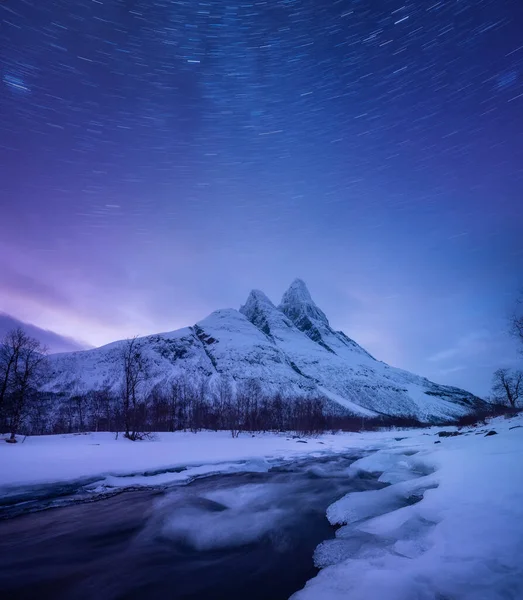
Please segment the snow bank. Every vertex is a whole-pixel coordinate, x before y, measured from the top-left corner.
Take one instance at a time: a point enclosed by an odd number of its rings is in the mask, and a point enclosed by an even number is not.
[[[190,478],[194,476],[229,470],[249,471],[264,468],[257,460],[274,461],[330,452],[343,452],[350,448],[379,448],[390,443],[395,432],[375,432],[371,433],[327,435],[299,440],[284,434],[243,434],[233,440],[229,432],[201,432],[196,434],[179,432],[157,434],[153,440],[132,442],[120,436],[116,440],[114,434],[104,432],[74,435],[32,436],[17,444],[5,444],[0,438],[0,496],[15,487],[67,482],[81,480],[104,480],[104,484],[117,487],[147,485],[161,485]],[[408,432],[401,435],[419,435],[419,432]]]
[[[523,466],[523,417],[508,420],[496,419],[486,430],[472,431],[457,437],[440,440],[430,436],[421,436],[400,442],[404,446],[389,453],[383,450],[352,465],[353,470],[383,473],[383,480],[398,480],[398,473],[405,476],[404,480],[378,491],[349,494],[328,508],[330,522],[345,524],[337,531],[336,539],[325,542],[316,549],[315,562],[324,569],[300,591],[293,596],[293,600],[384,600],[520,600],[523,596]],[[497,431],[497,435],[485,436],[490,429]],[[409,471],[418,478],[407,476]]]

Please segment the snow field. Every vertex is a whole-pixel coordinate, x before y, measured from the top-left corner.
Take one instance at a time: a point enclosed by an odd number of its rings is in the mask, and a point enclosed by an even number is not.
[[[268,463],[261,467],[268,460],[276,461],[323,454],[345,452],[353,448],[369,450],[389,444],[395,432],[373,432],[358,434],[326,434],[316,437],[299,440],[287,434],[242,434],[234,440],[227,431],[213,432],[204,431],[196,434],[186,432],[158,433],[150,440],[131,442],[120,435],[117,440],[114,433],[98,433],[38,436],[32,436],[14,445],[0,442],[0,496],[17,487],[67,482],[85,479],[105,480],[112,485],[130,483],[134,486],[160,484],[190,479],[192,475],[201,475],[231,470],[246,471],[269,467]],[[408,432],[401,435],[418,435],[418,432]],[[244,465],[246,461],[255,461],[255,464]]]

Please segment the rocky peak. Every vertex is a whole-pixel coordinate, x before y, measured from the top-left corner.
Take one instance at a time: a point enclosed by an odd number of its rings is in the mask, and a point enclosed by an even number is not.
[[[250,293],[245,304],[240,308],[240,312],[250,320],[259,312],[264,310],[275,310],[276,308],[269,298],[260,290],[254,289]]]
[[[276,329],[283,324],[289,327],[293,327],[284,314],[282,314],[265,294],[259,290],[252,290],[249,295],[245,304],[240,308],[240,312],[252,323],[267,335],[271,337]]]
[[[300,330],[305,325],[305,321],[316,321],[328,326],[329,325],[327,317],[317,306],[312,299],[305,283],[300,279],[296,279],[284,294],[279,308]]]

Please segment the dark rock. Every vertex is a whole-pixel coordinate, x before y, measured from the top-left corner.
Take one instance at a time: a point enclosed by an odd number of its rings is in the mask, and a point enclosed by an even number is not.
[[[497,435],[497,432],[493,430],[489,431],[489,432],[485,434],[485,437],[494,436],[492,435]]]
[[[297,440],[296,444],[297,443],[302,443],[306,444],[308,442],[304,440]]]
[[[407,438],[403,437],[397,437],[399,438],[394,438],[396,442],[397,441],[401,441]]]
[[[441,442],[441,440],[437,440],[439,441],[435,441],[434,444],[440,444]]]
[[[453,437],[457,436],[462,435],[462,433],[457,431],[452,432],[448,431],[440,431],[438,434],[439,437],[444,437],[442,438],[449,437]]]

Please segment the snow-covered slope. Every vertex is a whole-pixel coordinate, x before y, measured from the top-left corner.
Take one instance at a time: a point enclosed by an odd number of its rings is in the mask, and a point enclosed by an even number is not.
[[[275,306],[263,292],[254,289],[240,310],[228,309],[218,310],[193,326],[170,332],[140,338],[137,343],[148,359],[150,366],[150,385],[170,381],[184,374],[192,382],[208,380],[211,387],[225,377],[234,384],[253,378],[260,382],[264,391],[269,394],[280,392],[288,396],[320,395],[331,401],[329,406],[346,413],[369,416],[379,414],[413,416],[426,420],[459,416],[468,412],[482,402],[469,393],[456,388],[434,384],[426,379],[378,361],[345,334],[332,329],[325,314],[314,303],[304,283],[297,279],[285,293],[279,307]],[[94,389],[106,385],[115,389],[121,384],[121,350],[126,341],[119,341],[97,349],[51,356],[51,389],[57,391],[68,385],[80,390]]]

